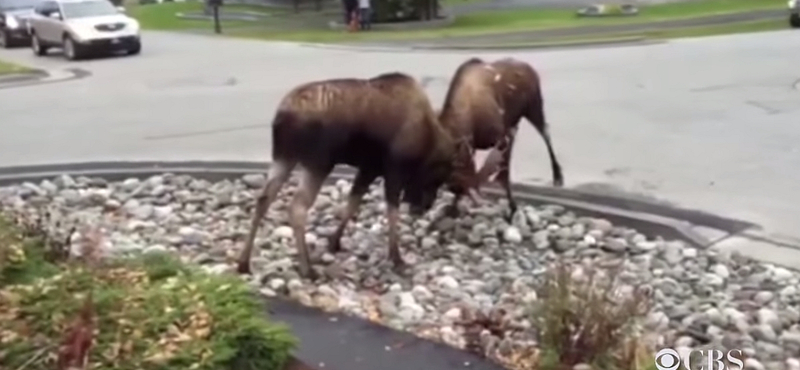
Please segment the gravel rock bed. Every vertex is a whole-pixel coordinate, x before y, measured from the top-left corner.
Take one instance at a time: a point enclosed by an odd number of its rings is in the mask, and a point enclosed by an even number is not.
[[[387,258],[386,233],[382,187],[374,185],[364,202],[357,220],[351,223],[342,241],[343,252],[333,255],[326,252],[327,239],[338,223],[335,213],[344,203],[350,182],[342,180],[323,188],[310,215],[307,242],[314,247],[311,259],[323,278],[315,284],[297,277],[294,246],[285,211],[295,184],[290,181],[263,221],[253,259],[253,276],[244,277],[265,296],[287,295],[307,305],[346,312],[456,346],[490,354],[507,353],[535,343],[528,309],[538,298],[534,287],[548,265],[557,260],[569,261],[578,276],[586,266],[620,266],[623,288],[650,287],[656,304],[642,324],[659,345],[684,350],[712,344],[718,348],[743,350],[748,356],[747,369],[800,369],[800,281],[798,272],[725,253],[688,247],[683,242],[652,239],[629,228],[614,226],[608,220],[578,217],[558,206],[522,207],[509,224],[502,216],[507,204],[501,201],[474,207],[464,207],[462,218],[434,220],[434,215],[450,201],[450,193],[440,197],[433,212],[417,220],[403,214],[401,232],[401,251],[410,268],[402,277],[394,273]],[[181,175],[164,174],[143,180],[133,178],[119,182],[108,182],[102,179],[64,176],[49,180],[0,188],[0,201],[6,212],[31,215],[49,211],[49,226],[65,232],[74,224],[98,226],[106,236],[104,248],[108,253],[171,251],[213,273],[234,272],[234,262],[249,227],[253,197],[265,180],[263,175],[247,175],[234,181],[211,182]],[[81,239],[81,227],[71,238]]]

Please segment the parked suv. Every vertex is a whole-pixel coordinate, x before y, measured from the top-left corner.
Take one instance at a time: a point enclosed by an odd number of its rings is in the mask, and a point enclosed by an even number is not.
[[[59,47],[63,49],[65,57],[70,60],[79,59],[94,51],[110,52],[115,51],[124,51],[130,54],[138,54],[141,50],[141,44],[139,24],[136,20],[123,14],[124,9],[118,8],[107,0],[44,0],[35,10],[29,22],[29,29],[31,36],[31,47],[37,56],[45,55],[48,49],[52,47]]]
[[[0,0],[0,47],[7,48],[18,45],[27,45],[30,41],[30,37],[27,28],[27,20],[33,13],[34,9],[42,0]]]
[[[789,5],[790,13],[789,22],[791,27],[796,28],[800,28],[800,0],[789,0],[788,5]]]

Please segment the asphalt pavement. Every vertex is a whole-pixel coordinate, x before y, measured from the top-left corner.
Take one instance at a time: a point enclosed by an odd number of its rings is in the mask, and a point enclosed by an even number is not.
[[[784,31],[765,33],[680,40],[657,45],[550,51],[526,51],[497,53],[395,52],[321,49],[292,44],[146,31],[142,55],[67,63],[59,54],[38,59],[28,49],[0,50],[0,59],[58,71],[74,67],[91,73],[90,77],[65,82],[0,90],[0,166],[93,161],[156,160],[269,160],[270,144],[269,121],[280,98],[294,85],[316,79],[351,76],[366,77],[396,69],[426,80],[433,103],[441,104],[451,74],[459,63],[476,54],[488,59],[512,56],[532,63],[543,76],[546,109],[556,151],[564,168],[567,187],[653,199],[763,224],[767,236],[789,241],[800,241],[800,219],[797,215],[800,193],[795,190],[800,181],[800,102],[798,56],[800,32]],[[550,181],[547,154],[541,139],[529,125],[523,123],[513,157],[512,179],[545,185]]]

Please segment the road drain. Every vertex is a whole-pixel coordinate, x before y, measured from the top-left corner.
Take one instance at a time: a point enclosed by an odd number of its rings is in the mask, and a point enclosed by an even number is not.
[[[207,88],[224,87],[234,86],[238,84],[237,78],[233,77],[216,78],[186,77],[163,81],[152,82],[147,84],[148,88],[161,91],[165,90],[178,89]]]

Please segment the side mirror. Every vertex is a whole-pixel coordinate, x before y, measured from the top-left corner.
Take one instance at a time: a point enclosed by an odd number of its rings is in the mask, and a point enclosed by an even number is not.
[[[121,13],[125,13],[126,11],[125,7],[121,6],[117,6],[116,9]]]
[[[58,12],[51,12],[53,13],[49,13],[48,17],[52,19],[56,19],[60,20],[62,18],[60,13]]]

